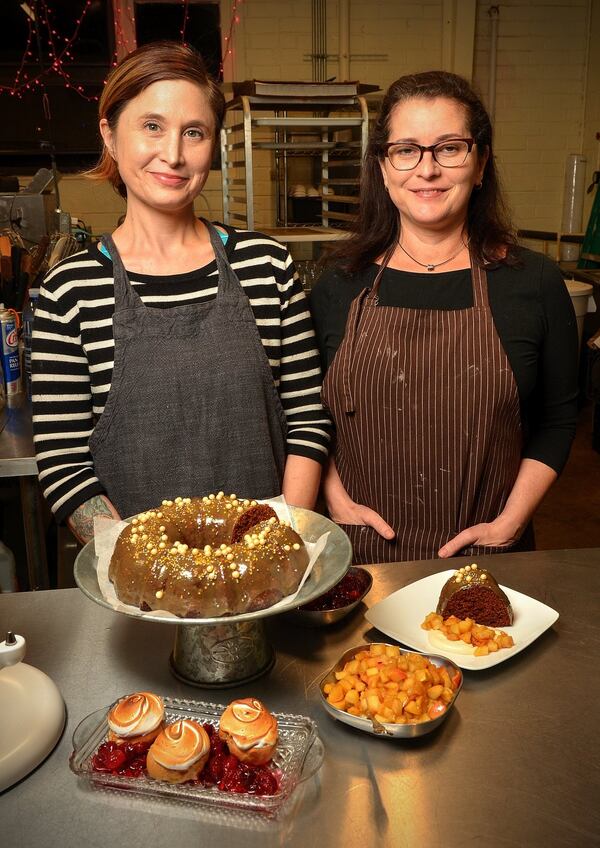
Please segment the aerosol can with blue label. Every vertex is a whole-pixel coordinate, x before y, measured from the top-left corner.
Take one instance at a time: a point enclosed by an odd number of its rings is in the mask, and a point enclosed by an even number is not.
[[[4,305],[0,303],[0,340],[2,352],[2,368],[4,376],[5,389],[7,397],[19,393],[21,389],[21,374],[17,327],[15,315],[10,311],[4,309]]]

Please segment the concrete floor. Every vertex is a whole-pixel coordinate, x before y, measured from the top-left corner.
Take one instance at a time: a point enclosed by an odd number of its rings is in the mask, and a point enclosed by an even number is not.
[[[537,548],[541,550],[600,547],[600,453],[592,449],[593,405],[587,401],[580,413],[576,436],[568,462],[561,476],[549,493],[536,515],[534,522]]]

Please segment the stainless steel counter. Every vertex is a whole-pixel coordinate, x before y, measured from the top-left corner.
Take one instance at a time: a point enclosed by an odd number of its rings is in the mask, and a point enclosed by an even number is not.
[[[319,704],[317,681],[343,651],[364,641],[383,638],[363,619],[364,606],[348,620],[324,631],[298,629],[281,618],[268,620],[278,662],[270,675],[243,688],[223,691],[195,690],[172,677],[168,669],[174,627],[132,620],[91,603],[77,589],[0,596],[0,633],[10,627],[28,639],[27,661],[49,674],[59,686],[68,707],[68,726],[58,747],[34,773],[0,796],[1,840],[3,848],[28,848],[60,846],[178,846],[314,846],[445,846],[555,848],[600,845],[597,702],[600,695],[597,670],[600,647],[600,549],[482,557],[502,583],[545,602],[561,613],[554,627],[516,657],[488,671],[465,674],[465,685],[454,710],[435,734],[406,742],[369,737],[328,717]],[[316,720],[327,751],[320,774],[299,790],[289,816],[280,823],[227,818],[225,825],[209,812],[90,790],[67,767],[73,729],[84,716],[123,694],[144,688],[168,695],[223,702],[239,695],[257,695],[273,710],[307,714]],[[448,566],[437,561],[373,566],[374,587],[366,599],[368,606],[404,585]]]
[[[49,587],[48,570],[42,512],[42,497],[37,478],[38,471],[34,453],[30,403],[23,392],[9,399],[9,404],[0,411],[0,477],[19,477],[19,483],[26,548],[29,589],[44,589]]]

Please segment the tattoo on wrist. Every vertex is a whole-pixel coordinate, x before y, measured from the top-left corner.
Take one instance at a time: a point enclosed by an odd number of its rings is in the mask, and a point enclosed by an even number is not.
[[[92,538],[94,534],[94,516],[113,517],[110,509],[102,497],[98,495],[91,498],[75,510],[71,516],[71,520],[72,529],[79,538],[88,540]]]

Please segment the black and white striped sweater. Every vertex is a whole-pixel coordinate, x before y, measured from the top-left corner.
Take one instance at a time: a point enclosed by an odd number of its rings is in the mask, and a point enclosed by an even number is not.
[[[34,440],[41,487],[58,521],[63,520],[90,497],[104,491],[95,474],[87,440],[104,408],[110,387],[114,362],[112,319],[114,311],[114,292],[111,261],[95,245],[55,265],[45,279],[36,310],[32,346],[32,381]],[[228,258],[248,296],[286,416],[288,453],[325,461],[330,435],[330,422],[320,403],[321,371],[305,295],[294,273],[292,260],[286,248],[276,241],[258,233],[243,231],[220,225],[228,234],[226,249]],[[146,305],[161,308],[204,302],[216,296],[217,272],[215,261],[197,271],[165,277],[129,273],[130,282]]]

